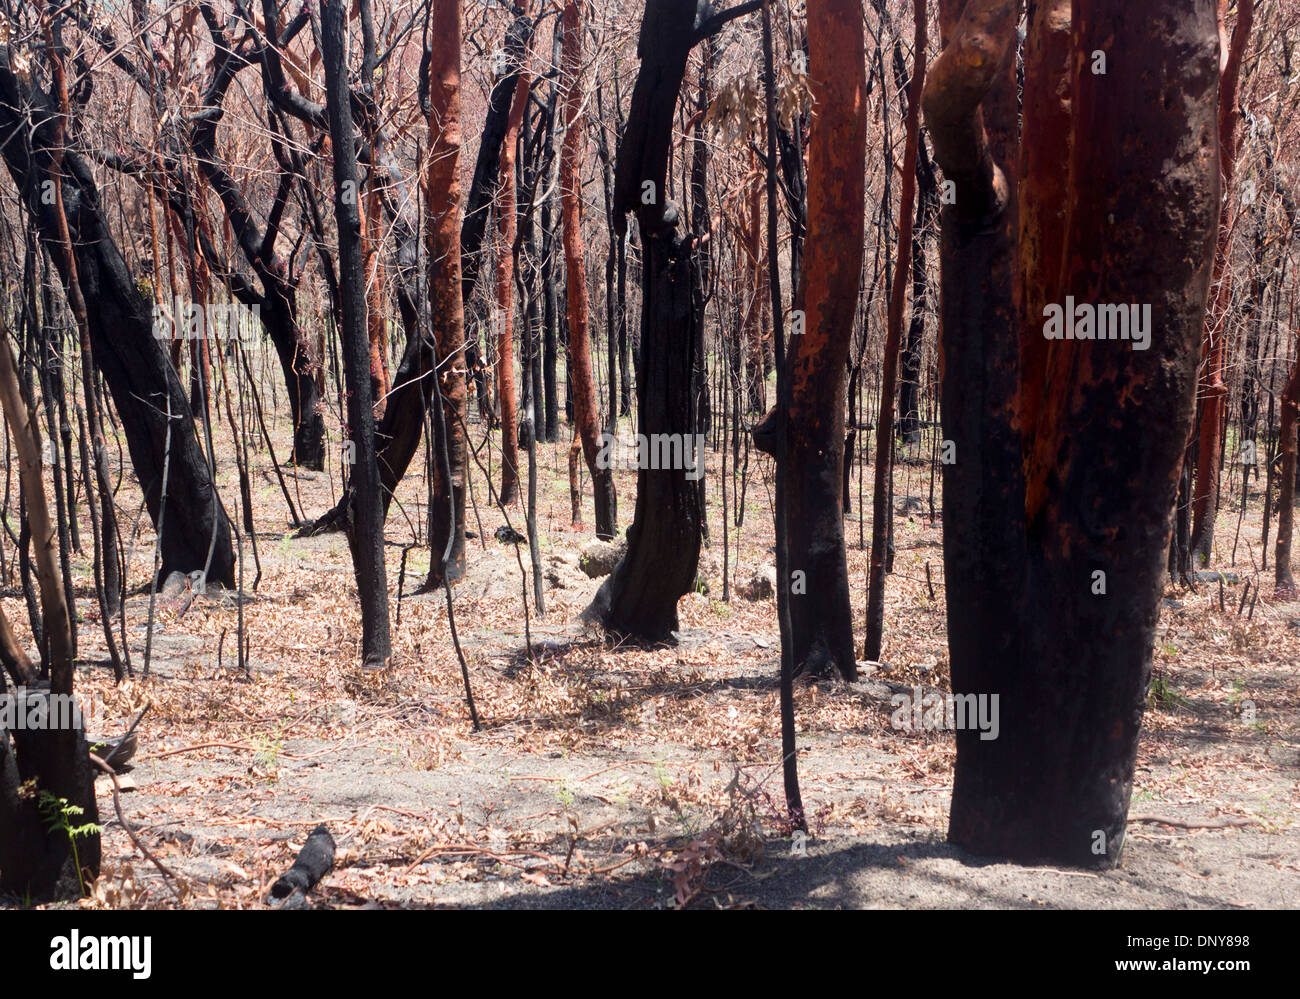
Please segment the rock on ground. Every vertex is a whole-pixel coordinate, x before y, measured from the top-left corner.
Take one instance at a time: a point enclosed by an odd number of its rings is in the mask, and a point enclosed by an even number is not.
[[[590,578],[598,578],[610,574],[626,552],[626,539],[621,539],[615,542],[593,540],[583,546],[579,562],[580,569]]]
[[[746,585],[742,589],[742,595],[747,599],[754,601],[769,599],[775,594],[776,580],[776,567],[769,564],[761,566],[754,571]]]

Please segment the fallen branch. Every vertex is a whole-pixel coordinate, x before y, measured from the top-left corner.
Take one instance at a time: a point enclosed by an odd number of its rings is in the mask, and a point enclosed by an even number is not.
[[[88,757],[92,764],[110,777],[113,785],[113,801],[116,814],[119,822],[133,844],[140,853],[156,867],[164,877],[165,882],[179,901],[184,902],[183,895],[177,887],[181,880],[145,847],[125,818],[120,801],[120,786],[116,772],[102,759],[91,752]]]
[[[536,869],[505,859],[505,855],[472,845],[438,844],[429,847],[402,872],[408,875],[436,853],[449,853],[485,856],[498,863],[517,868],[526,871],[532,871]],[[546,862],[561,874],[565,873],[558,863],[551,857],[536,851],[520,850],[506,850],[504,854],[532,857]]]
[[[221,748],[251,752],[262,752],[262,749],[244,744],[219,741],[207,742],[154,754],[146,758],[143,762],[160,759],[172,756],[209,748]],[[275,754],[281,758],[289,760],[300,760],[300,757],[281,752]]]
[[[1129,824],[1139,823],[1162,824],[1175,828],[1190,829],[1204,829],[1261,825],[1259,820],[1251,818],[1225,816],[1199,822],[1190,822],[1168,817],[1156,815],[1139,815],[1128,817]]]

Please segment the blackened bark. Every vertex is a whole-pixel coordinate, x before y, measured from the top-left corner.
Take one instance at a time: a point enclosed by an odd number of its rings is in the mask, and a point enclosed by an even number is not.
[[[519,7],[516,16],[507,30],[503,51],[502,70],[494,79],[470,188],[467,195],[461,232],[462,284],[463,302],[470,303],[482,263],[482,249],[500,172],[500,158],[508,130],[510,108],[534,25],[532,19]]]
[[[185,392],[153,331],[152,303],[139,292],[106,221],[90,166],[70,149],[64,153],[62,194],[82,293],[85,299],[96,366],[103,375],[119,415],[135,472],[143,490],[147,509],[156,526],[159,516],[168,408],[174,421],[167,495],[168,514],[160,542],[161,574],[207,570],[208,580],[234,586],[234,559],[230,526],[218,501],[206,461],[194,433],[181,430],[194,420]],[[27,88],[13,71],[8,50],[0,50],[0,145],[8,169],[67,288],[68,274],[64,273],[57,241],[59,229],[53,206],[42,201],[40,180],[45,177],[54,135],[54,109],[47,95]],[[207,555],[215,537],[211,565]]]
[[[942,248],[942,410],[952,460],[944,465],[945,560],[953,695],[997,697],[998,736],[972,723],[959,727],[949,839],[980,854],[1099,867],[1115,865],[1122,847],[1175,494],[1192,412],[1197,351],[1206,300],[1218,202],[1214,125],[1217,41],[1212,0],[1184,4],[1161,0],[1137,8],[1120,0],[1081,0],[1075,4],[1071,43],[1062,50],[1031,36],[1030,51],[1058,54],[1050,64],[1026,69],[1069,98],[1073,136],[1060,279],[1040,272],[1046,256],[1032,233],[1017,246],[1015,182],[995,166],[1015,161],[1014,0],[979,0],[940,8],[949,44],[932,72],[924,104],[939,163],[956,186],[956,203],[944,209]],[[1154,334],[1148,351],[1120,342],[1055,341],[1042,354],[1019,347],[1042,342],[1042,316],[1018,319],[1012,293],[1016,268],[1021,285],[1094,303],[1151,303]],[[1093,76],[1082,55],[1109,45],[1108,74]],[[1030,35],[1066,28],[1031,9]],[[1052,112],[1037,109],[1024,124],[1033,135]],[[1135,443],[1121,454],[1114,440]]]
[[[703,448],[697,448],[696,392],[698,335],[695,299],[696,234],[679,235],[680,209],[666,200],[666,179],[675,110],[689,52],[698,40],[695,0],[650,0],[646,7],[637,48],[641,61],[623,140],[618,151],[615,179],[616,236],[626,233],[626,213],[636,211],[642,243],[642,317],[637,386],[639,432],[657,454],[653,468],[639,467],[635,518],[628,532],[628,553],[604,583],[584,615],[614,632],[644,641],[669,641],[678,625],[676,603],[694,585],[701,537],[699,492],[686,466],[702,472]],[[680,460],[665,462],[656,442],[676,441]]]
[[[333,150],[341,302],[343,317],[341,339],[348,398],[349,437],[355,448],[350,480],[352,518],[348,533],[362,613],[362,655],[369,666],[386,666],[391,654],[384,546],[384,519],[375,446],[375,422],[371,389],[360,210],[360,184],[355,152],[356,132],[351,113],[346,60],[346,13],[342,0],[325,0],[321,3],[322,53],[326,79],[327,106]]]
[[[693,264],[691,239],[671,231],[646,238],[645,277],[643,281],[641,378],[638,384],[638,429],[661,460],[667,451],[656,444],[662,441],[684,442],[682,462],[657,461],[658,468],[639,467],[634,521],[627,531],[628,552],[602,586],[584,616],[600,621],[610,632],[648,642],[669,641],[678,626],[677,602],[694,587],[701,537],[699,491],[682,466],[693,457],[698,473],[702,468],[704,447],[696,448],[696,422],[694,413],[697,335],[691,273]]]
[[[930,224],[937,220],[939,207],[937,181],[922,135],[919,141],[917,169],[917,204],[912,247],[912,302],[910,318],[901,359],[901,380],[899,389],[898,428],[900,439],[904,444],[915,445],[921,441],[920,392],[928,282],[926,246]]]
[[[245,259],[261,281],[263,292],[257,304],[261,321],[276,350],[287,389],[294,432],[292,462],[319,471],[324,463],[324,424],[318,378],[320,362],[298,322],[296,292],[287,264],[274,248],[279,225],[258,226],[234,179],[228,174],[216,150],[216,129],[224,114],[223,100],[238,71],[251,63],[231,46],[227,35],[207,5],[202,7],[215,48],[212,76],[203,97],[203,110],[191,129],[191,145],[203,176],[218,196]],[[271,215],[278,218],[290,189],[281,183]]]

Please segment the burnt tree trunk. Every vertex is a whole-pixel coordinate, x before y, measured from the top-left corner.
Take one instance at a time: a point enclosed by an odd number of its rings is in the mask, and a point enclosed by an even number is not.
[[[166,452],[168,413],[173,424],[166,498],[167,512],[160,541],[161,573],[205,571],[208,580],[234,586],[235,568],[230,525],[219,502],[202,449],[190,428],[194,419],[185,392],[160,342],[154,336],[152,303],[141,294],[110,231],[89,164],[72,150],[63,153],[62,195],[81,291],[84,297],[96,367],[102,373],[118,412],[132,462],[152,521],[157,525],[162,502],[162,475]],[[60,226],[53,207],[41,197],[41,180],[46,176],[55,143],[55,107],[47,95],[24,85],[13,70],[8,52],[0,49],[0,145],[8,169],[50,253],[66,290],[69,281],[60,250]]]
[[[606,540],[614,538],[617,522],[616,494],[611,468],[598,460],[600,448],[597,404],[592,367],[588,294],[585,276],[583,243],[581,235],[581,161],[585,144],[582,105],[584,100],[581,76],[583,69],[583,43],[581,14],[574,0],[565,3],[563,14],[563,41],[561,73],[565,88],[563,103],[566,130],[562,144],[560,167],[568,326],[567,354],[570,366],[569,395],[574,407],[574,418],[586,463],[592,476],[597,537]]]
[[[351,521],[348,532],[362,614],[362,657],[367,666],[386,666],[391,655],[384,546],[384,517],[375,444],[374,402],[370,377],[370,350],[367,330],[364,261],[361,231],[359,174],[355,152],[356,130],[353,123],[347,79],[347,16],[342,0],[324,0],[321,4],[322,52],[326,81],[327,110],[332,142],[342,320],[340,335],[347,388],[348,436],[354,447],[349,488]]]
[[[1192,414],[1198,348],[1208,290],[1218,204],[1215,110],[1218,44],[1212,0],[1155,0],[1139,9],[1122,0],[1075,0],[1072,21],[1066,1],[1031,5],[1025,72],[1043,101],[1026,105],[1024,150],[1070,149],[1069,173],[1026,174],[1016,194],[1015,0],[945,0],[940,10],[946,45],[926,87],[925,108],[938,162],[955,186],[955,203],[944,209],[942,250],[942,410],[950,459],[944,466],[945,567],[953,693],[969,705],[984,696],[998,727],[960,724],[949,839],[977,853],[1095,867],[1115,865],[1122,847],[1175,495]],[[1150,303],[1152,339],[1144,351],[1125,341],[1044,340],[1043,314],[1018,314],[1012,292],[1016,270],[1029,302]],[[1064,205],[1062,239],[1043,243],[1055,205]],[[1108,54],[1107,74],[1092,75],[1091,55],[1101,48]]]
[[[907,445],[918,445],[922,440],[920,396],[927,290],[927,231],[938,215],[938,199],[937,180],[923,138],[918,140],[917,181],[917,202],[912,244],[912,307],[901,359],[901,374],[898,398],[898,428],[900,441]]]
[[[699,233],[678,233],[682,210],[665,196],[676,104],[692,46],[720,29],[741,7],[700,22],[694,0],[649,0],[645,10],[638,43],[640,65],[627,122],[617,156],[614,205],[618,239],[626,234],[626,214],[636,212],[641,242],[642,311],[637,384],[638,431],[647,451],[639,462],[636,510],[628,535],[628,552],[604,583],[584,616],[614,633],[647,642],[670,641],[678,626],[677,603],[695,585],[703,512],[695,479],[703,473],[704,449],[699,439],[696,407],[700,341],[696,297],[695,257]]]
[[[807,233],[796,307],[804,311],[806,333],[793,336],[786,362],[789,372],[788,424],[787,459],[781,472],[785,482],[789,566],[778,587],[789,587],[792,653],[795,670],[821,676],[837,670],[847,681],[857,678],[842,512],[845,380],[862,264],[866,123],[863,108],[866,87],[864,23],[859,3],[846,0],[824,0],[810,8],[808,39],[810,87],[818,113],[813,122],[808,148]],[[771,416],[755,432],[755,445],[768,451]]]
[[[97,807],[85,736],[78,713],[63,710],[71,703],[74,679],[72,622],[57,563],[55,529],[51,523],[42,481],[42,459],[38,423],[23,394],[9,342],[8,326],[0,319],[0,402],[11,434],[27,506],[40,589],[43,629],[50,646],[50,684],[48,690],[27,690],[26,697],[46,699],[48,727],[19,726],[11,733],[0,724],[0,891],[13,892],[41,901],[56,895],[63,880],[65,888],[80,894],[87,874],[92,881],[99,874],[100,842],[98,831],[72,839],[58,821],[75,826],[97,822]],[[13,658],[16,646],[9,623],[0,609],[0,630]],[[76,871],[64,873],[70,857],[75,857]]]

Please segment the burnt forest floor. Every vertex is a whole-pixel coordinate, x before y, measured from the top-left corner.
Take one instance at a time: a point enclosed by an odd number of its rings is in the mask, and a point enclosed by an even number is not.
[[[1272,570],[1259,571],[1261,498],[1256,492],[1239,530],[1232,500],[1219,515],[1215,566],[1236,576],[1220,591],[1216,584],[1166,589],[1154,651],[1154,675],[1130,813],[1195,825],[1132,822],[1120,867],[1104,874],[1025,866],[972,856],[944,842],[954,757],[952,734],[891,726],[893,692],[947,687],[941,528],[931,520],[929,462],[901,461],[896,472],[896,568],[888,580],[883,662],[864,667],[861,681],[797,684],[799,765],[812,834],[802,845],[783,823],[777,689],[779,646],[774,599],[742,596],[757,568],[772,561],[772,463],[753,451],[746,462],[743,527],[735,528],[737,478],[727,457],[729,600],[723,600],[722,452],[707,453],[710,544],[700,555],[705,589],[680,601],[681,640],[674,648],[615,647],[575,622],[600,583],[579,570],[579,550],[591,540],[590,482],[584,477],[586,531],[570,526],[566,441],[539,446],[539,527],[546,614],[522,603],[520,551],[493,536],[506,521],[475,466],[466,577],[455,587],[455,618],[483,728],[473,733],[442,591],[418,593],[430,560],[425,544],[408,549],[391,669],[360,669],[357,594],[343,534],[297,539],[266,453],[253,454],[259,581],[246,538],[244,615],[250,672],[237,668],[238,603],[231,592],[169,592],[157,598],[148,677],[143,674],[153,536],[144,520],[133,542],[127,622],[135,677],[113,687],[86,556],[74,560],[80,640],[78,684],[96,735],[115,735],[148,703],[121,805],[139,839],[177,878],[174,887],[136,850],[114,813],[110,782],[99,780],[104,872],[87,907],[259,907],[314,825],[325,822],[339,844],[336,868],[310,897],[316,907],[656,908],[661,907],[1292,907],[1300,905],[1300,605],[1271,603]],[[395,623],[404,548],[423,538],[425,486],[417,468],[404,482],[387,524],[388,578]],[[848,558],[859,642],[868,552],[859,546],[861,499],[870,510],[870,468],[860,491],[855,467]],[[335,475],[285,468],[287,485],[308,517],[329,510],[340,486]],[[124,533],[131,528],[139,493],[128,469],[118,501]],[[497,477],[500,457],[477,421],[471,427],[479,461]],[[634,508],[635,475],[618,473],[620,528]],[[21,593],[5,592],[7,613],[30,648]],[[229,454],[218,474],[225,496],[239,493]],[[1261,594],[1238,611],[1245,583],[1259,581]],[[523,530],[523,503],[509,509],[510,523]]]

